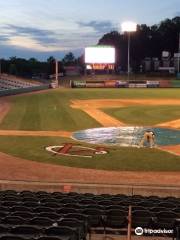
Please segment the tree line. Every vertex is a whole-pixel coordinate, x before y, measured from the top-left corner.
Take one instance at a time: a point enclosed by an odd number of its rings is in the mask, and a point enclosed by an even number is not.
[[[131,43],[130,47],[131,59],[131,64],[134,70],[138,71],[140,65],[145,57],[154,57],[161,58],[162,51],[169,51],[172,55],[178,51],[178,47],[180,28],[180,17],[178,16],[171,19],[166,19],[158,24],[151,26],[147,26],[146,24],[142,24],[137,26],[137,31],[131,34]],[[49,75],[54,73],[54,65],[55,59],[52,55],[45,61],[40,61],[35,58],[25,59],[16,57],[12,57],[8,59],[0,59],[1,67],[1,72],[27,77],[34,77],[38,76],[46,79]],[[127,66],[127,43],[128,45],[127,37],[128,37],[126,33],[121,33],[117,31],[113,31],[104,35],[98,42],[99,45],[113,45],[116,49],[116,65],[121,66],[122,70],[126,70]],[[65,71],[64,68],[65,66],[72,65],[84,67],[84,57],[82,56],[76,58],[72,52],[68,52],[59,64],[61,71]]]
[[[55,61],[56,59],[52,56],[51,56],[45,61],[40,61],[35,58],[25,59],[14,56],[7,59],[0,59],[0,70],[2,73],[6,73],[14,75],[16,75],[29,78],[42,78],[47,79],[50,75],[55,73]],[[65,72],[64,66],[74,65],[81,65],[79,58],[75,58],[75,57],[72,52],[68,52],[65,56],[59,63],[59,68],[61,72]]]

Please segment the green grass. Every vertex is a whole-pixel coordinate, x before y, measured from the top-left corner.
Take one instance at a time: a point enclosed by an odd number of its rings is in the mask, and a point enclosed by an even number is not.
[[[11,110],[0,125],[0,129],[32,130],[61,130],[74,131],[88,128],[99,127],[101,125],[88,115],[79,109],[72,109],[70,106],[71,100],[78,99],[99,99],[103,98],[116,99],[120,98],[125,99],[142,98],[142,102],[146,98],[169,98],[180,99],[180,89],[58,89],[43,93],[24,96],[14,96],[12,99],[12,106]],[[134,110],[138,112],[132,117],[137,119],[134,121],[141,121],[145,123],[148,117],[143,114],[143,109],[141,106]],[[118,111],[127,111],[127,117],[126,121],[131,121],[133,109],[133,107],[128,116],[127,109],[119,109],[115,114],[114,110],[110,110],[112,115],[116,114],[118,118],[122,114]],[[156,114],[152,116],[150,121],[155,122],[159,121],[159,118],[166,118],[166,116],[160,116],[160,114]],[[175,111],[170,109],[168,119],[173,119],[174,115],[178,115],[177,110]],[[154,107],[154,111],[158,112],[158,108]],[[137,116],[140,111],[141,115]],[[175,110],[175,107],[171,108]],[[164,114],[166,111],[161,113]],[[146,108],[144,108],[147,112]]]
[[[59,89],[25,96],[17,96],[11,97],[12,104],[10,112],[6,116],[0,125],[0,129],[33,130],[58,130],[75,131],[88,128],[99,127],[101,125],[80,109],[72,109],[70,106],[71,100],[80,99],[100,99],[104,98],[109,99],[128,99],[139,98],[143,99],[152,98],[158,98],[156,99],[167,98],[180,99],[180,89]],[[0,136],[0,151],[26,159],[42,162],[84,168],[89,168],[109,170],[150,171],[180,171],[180,157],[155,149],[151,149],[145,148],[141,149],[131,148],[109,147],[110,153],[106,155],[98,155],[91,159],[53,156],[44,150],[44,146],[60,144],[66,142],[72,142],[73,140],[63,138],[33,137],[14,137],[10,136],[6,137]],[[132,106],[127,108],[115,109],[104,109],[110,114],[130,124],[143,125],[151,125],[164,121],[174,120],[180,117],[179,112],[179,107],[160,106],[156,107],[148,106]]]
[[[120,108],[103,109],[104,112],[124,122],[125,123],[132,125],[142,126],[152,126],[157,124],[174,120],[179,119],[180,119],[180,106],[128,106],[130,107]]]
[[[40,162],[49,163],[74,167],[96,169],[110,170],[123,171],[180,171],[180,157],[174,156],[168,153],[155,149],[141,148],[143,149],[131,148],[107,147],[110,152],[106,155],[97,155],[94,157],[89,159],[87,158],[54,156],[43,149],[45,146],[54,145],[60,145],[65,142],[75,142],[72,140],[64,138],[36,137],[0,137],[0,151],[22,158]],[[91,146],[87,144],[83,144],[83,146]]]

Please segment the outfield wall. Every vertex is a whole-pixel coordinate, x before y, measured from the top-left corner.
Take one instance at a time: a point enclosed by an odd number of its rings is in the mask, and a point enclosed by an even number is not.
[[[85,81],[79,80],[81,81],[75,80],[77,81],[71,81],[70,83],[70,87],[75,88],[180,88],[180,80],[131,80],[127,81],[123,80],[116,80],[92,81]]]
[[[0,97],[2,96],[6,96],[19,94],[26,93],[30,92],[43,90],[51,88],[49,86],[49,84],[47,84],[45,85],[36,86],[25,88],[12,89],[4,90],[0,90]]]

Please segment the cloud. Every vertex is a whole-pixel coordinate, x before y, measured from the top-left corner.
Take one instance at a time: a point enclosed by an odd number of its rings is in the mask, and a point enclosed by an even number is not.
[[[104,33],[110,32],[111,31],[115,28],[114,24],[110,21],[95,21],[85,22],[79,21],[78,23],[80,27],[88,27],[92,28],[95,32],[103,34]]]
[[[13,36],[15,37],[11,37],[8,41],[7,39],[7,44],[8,44],[17,48],[33,49],[34,51],[47,52],[57,51],[64,50],[68,50],[64,47],[57,46],[55,45],[51,45],[45,46],[39,43],[39,42],[32,38],[24,36]]]
[[[63,45],[64,40],[64,36],[62,34],[62,40],[60,35],[54,31],[41,29],[32,27],[23,27],[15,25],[9,24],[1,27],[1,31],[0,40],[1,44],[3,44],[10,47],[18,49],[30,50],[40,52],[64,51],[68,50],[68,46]]]
[[[42,43],[56,43],[56,35],[54,31],[41,29],[32,27],[26,27],[18,26],[10,24],[9,24],[7,25],[6,26],[6,30],[9,30],[11,33],[11,35],[22,36],[30,36],[32,38],[37,40]]]
[[[80,27],[76,23],[77,28],[72,31],[68,31],[66,30],[62,31],[62,29],[51,30],[41,29],[33,27],[24,27],[16,25],[10,24],[5,25],[1,26],[1,31],[0,40],[1,44],[11,47],[15,49],[19,49],[30,50],[40,52],[68,51],[77,49],[81,49],[89,45],[96,44],[99,34],[91,30],[89,30],[85,27]]]
[[[58,28],[52,28],[53,30],[49,29],[41,28],[33,26],[23,26],[16,24],[0,24],[0,40],[1,46],[13,55],[19,55],[24,56],[23,52],[27,52],[27,56],[31,56],[31,53],[36,53],[39,57],[39,52],[42,56],[53,55],[61,55],[70,51],[80,53],[82,53],[84,48],[90,45],[97,44],[98,40],[102,35],[108,31],[112,30],[113,24],[109,21],[102,21],[78,22],[80,23],[74,22],[71,25],[71,21],[65,21],[65,25],[61,24]],[[9,56],[9,54],[4,54],[1,56]],[[68,25],[68,29],[62,27]]]

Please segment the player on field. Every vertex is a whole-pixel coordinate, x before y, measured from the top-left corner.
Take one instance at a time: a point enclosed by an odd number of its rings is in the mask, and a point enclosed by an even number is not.
[[[151,149],[154,145],[155,147],[155,134],[152,130],[149,130],[145,131],[145,132],[142,139],[141,140],[139,146],[142,147],[143,147],[146,142],[150,147]]]

